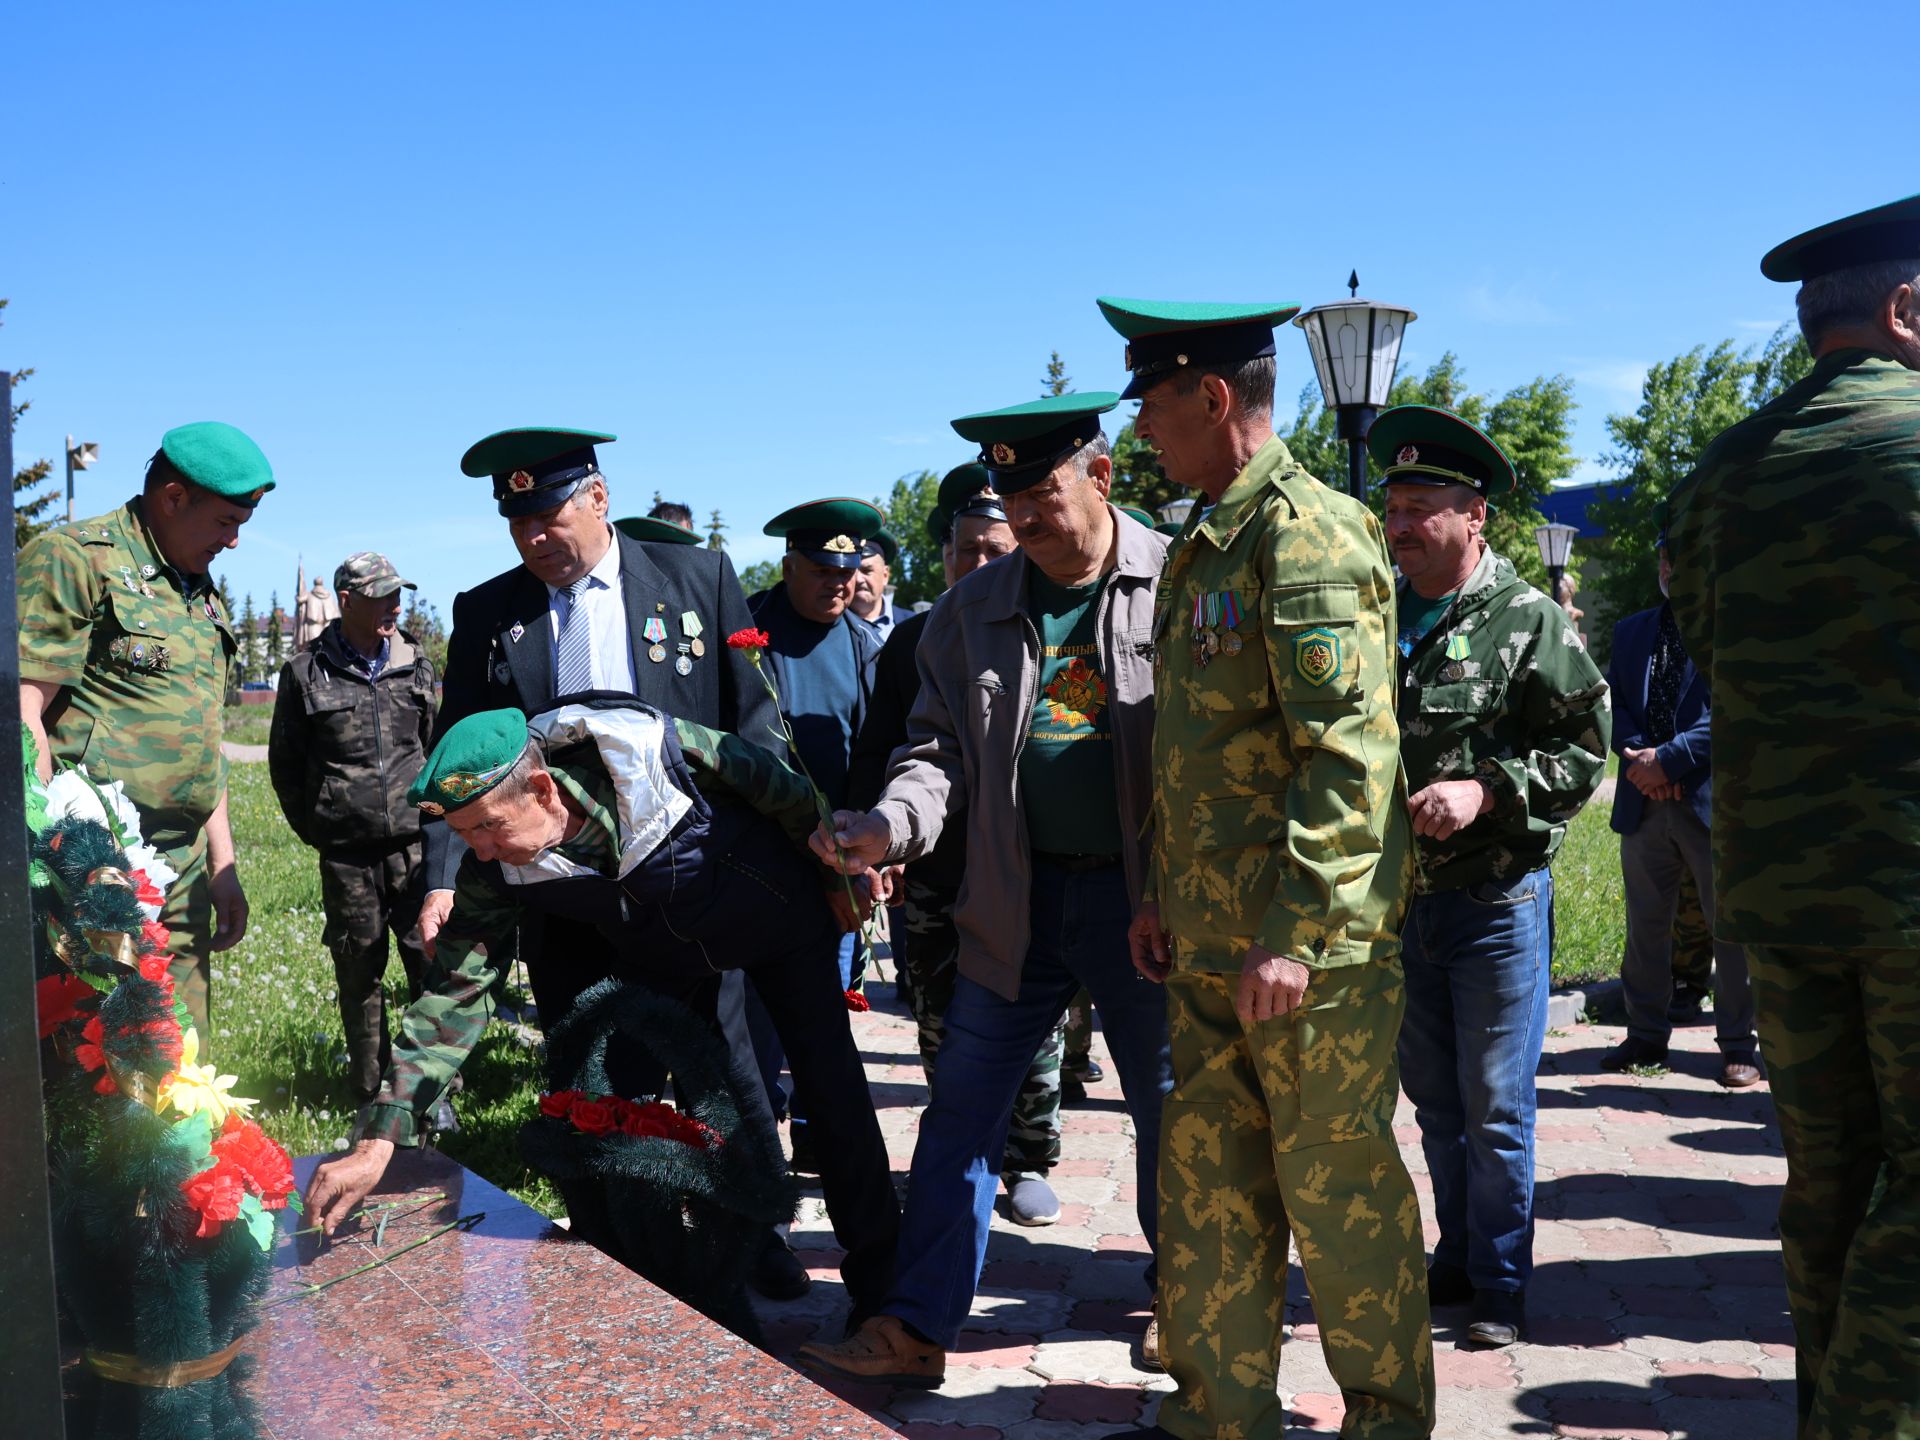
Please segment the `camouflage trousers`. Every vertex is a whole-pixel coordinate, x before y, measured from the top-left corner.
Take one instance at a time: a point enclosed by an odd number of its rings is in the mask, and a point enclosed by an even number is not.
[[[1788,1164],[1779,1220],[1796,1344],[1800,1440],[1920,1440],[1920,951],[1846,951],[1753,945],[1748,952],[1758,1011],[1758,1028]]]
[[[1432,1434],[1435,1388],[1420,1206],[1390,1129],[1398,1093],[1396,1043],[1406,997],[1396,956],[1316,973],[1298,1010],[1246,1029],[1233,1010],[1238,974],[1177,971],[1167,980],[1174,1085],[1163,1114],[1159,1170],[1160,1352],[1179,1390],[1163,1402],[1158,1423],[1173,1436],[1282,1440],[1286,1412],[1276,1393],[1292,1234],[1312,1301],[1326,1359],[1347,1406],[1341,1436],[1412,1440]]]
[[[408,982],[409,1000],[419,998],[428,963],[418,941],[409,938],[416,928],[425,891],[423,844],[418,841],[383,855],[351,856],[323,853],[319,858],[322,901],[327,919],[322,939],[332,956],[348,1059],[348,1082],[356,1103],[364,1103],[377,1095],[390,1055],[384,977],[389,961],[388,933],[393,935]]]
[[[1672,973],[1675,986],[1687,986],[1704,993],[1710,993],[1713,985],[1713,938],[1705,916],[1698,886],[1690,872],[1683,869],[1675,917],[1672,924]]]
[[[920,1054],[930,1084],[945,1030],[945,1016],[953,996],[957,972],[958,936],[952,922],[952,893],[916,883],[910,877],[905,884],[906,940],[903,963],[910,976],[911,1004],[916,1021]],[[1002,1165],[1002,1177],[1009,1185],[1026,1178],[1044,1178],[1061,1158],[1060,1079],[1065,1019],[1041,1045],[1015,1099]]]
[[[167,852],[165,858],[179,875],[167,893],[159,920],[170,932],[169,949],[174,958],[169,966],[177,998],[185,1005],[198,1036],[201,1063],[205,1063],[213,1044],[210,1026],[210,955],[215,926],[205,832],[200,833],[191,845]]]
[[[1064,1044],[1062,1065],[1065,1070],[1076,1073],[1084,1069],[1091,1056],[1093,1008],[1090,993],[1083,987],[1069,1003],[1064,1019]]]

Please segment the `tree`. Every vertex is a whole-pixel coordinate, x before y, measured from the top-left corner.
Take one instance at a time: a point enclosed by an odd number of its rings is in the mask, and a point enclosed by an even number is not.
[[[51,472],[51,462],[43,457],[16,471],[12,478],[16,550],[35,535],[58,523],[61,517],[45,514],[61,498],[58,489],[35,493],[37,488],[47,480]],[[17,432],[19,419],[31,405],[31,401],[14,402],[11,393],[8,397],[10,431]],[[32,366],[12,373],[11,386],[16,388],[34,373]],[[0,297],[0,313],[10,301]]]
[[[718,508],[713,508],[708,524],[707,548],[714,550],[724,550],[727,527],[723,520],[722,513]]]
[[[1656,602],[1658,594],[1655,544],[1667,495],[1695,466],[1702,451],[1715,436],[1782,392],[1812,369],[1812,357],[1799,333],[1784,325],[1757,351],[1737,352],[1731,339],[1709,348],[1700,346],[1650,369],[1643,384],[1641,403],[1632,414],[1611,414],[1605,423],[1615,446],[1602,460],[1619,478],[1595,498],[1589,514],[1607,535],[1602,547],[1608,561],[1593,583],[1602,600],[1607,634],[1612,621]]]
[[[1188,493],[1169,480],[1159,463],[1156,450],[1138,437],[1130,419],[1120,430],[1112,445],[1113,476],[1111,498],[1114,504],[1137,506],[1157,515],[1159,506]]]
[[[904,609],[919,601],[936,599],[946,586],[940,548],[927,533],[926,520],[938,498],[939,478],[930,469],[896,479],[886,500],[876,497],[873,503],[886,516],[886,527],[899,544],[899,552],[891,567],[897,607]]]
[[[1390,391],[1389,405],[1417,403],[1448,409],[1480,427],[1507,453],[1516,468],[1516,489],[1490,503],[1486,539],[1491,548],[1511,561],[1522,578],[1543,590],[1548,582],[1533,532],[1544,520],[1538,505],[1556,483],[1572,474],[1576,461],[1569,444],[1574,406],[1572,379],[1563,375],[1539,377],[1496,398],[1470,390],[1459,357],[1448,351],[1424,375],[1399,377]],[[1335,436],[1334,413],[1323,404],[1317,384],[1310,384],[1300,393],[1293,430],[1283,437],[1296,459],[1326,484],[1345,491],[1348,471],[1346,443]],[[1385,487],[1370,485],[1369,502],[1377,514],[1384,514]]]
[[[448,632],[434,605],[413,592],[400,622],[401,628],[414,638],[420,648],[432,662],[438,674],[445,675]]]
[[[764,560],[752,563],[739,572],[739,579],[743,593],[749,597],[757,593],[771,588],[782,580],[782,563],[777,560]]]
[[[275,592],[270,592],[270,605],[266,622],[264,662],[262,668],[263,675],[270,670],[276,670],[284,659],[285,643],[284,617]]]
[[[1042,385],[1043,396],[1057,396],[1071,392],[1072,380],[1067,374],[1060,352],[1053,350],[1050,355]]]
[[[246,684],[257,678],[261,665],[259,649],[258,619],[254,601],[250,591],[244,599],[239,619],[240,631],[236,665],[241,683]]]

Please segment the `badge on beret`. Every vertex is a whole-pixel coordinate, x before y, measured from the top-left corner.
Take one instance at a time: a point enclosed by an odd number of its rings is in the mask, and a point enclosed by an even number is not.
[[[1295,637],[1293,644],[1294,669],[1301,679],[1314,688],[1322,688],[1338,677],[1342,668],[1341,641],[1336,634],[1324,628],[1316,628]]]
[[[535,484],[533,476],[527,471],[523,469],[517,469],[510,473],[507,479],[508,489],[514,493],[524,493],[533,489]]]
[[[417,808],[426,815],[437,818],[443,816],[445,812],[445,807],[435,801],[423,800],[417,803]]]
[[[1013,447],[1003,442],[997,442],[992,445],[990,453],[993,460],[997,465],[1007,466],[1015,463],[1016,455]]]
[[[1403,465],[1411,465],[1417,463],[1419,458],[1419,452],[1417,447],[1409,444],[1400,448],[1396,456],[1396,464]]]

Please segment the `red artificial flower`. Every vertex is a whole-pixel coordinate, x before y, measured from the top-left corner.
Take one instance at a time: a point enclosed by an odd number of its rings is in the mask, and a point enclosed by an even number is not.
[[[151,952],[165,952],[170,944],[170,931],[157,920],[144,920],[142,927],[142,940],[146,949]]]
[[[757,629],[743,629],[728,636],[726,643],[729,648],[747,652],[750,660],[757,658],[757,652],[770,648],[770,638],[765,631]]]
[[[870,1002],[862,992],[856,989],[849,988],[845,993],[845,1002],[848,1010],[855,1013],[861,1013],[868,1012],[871,1008]]]
[[[138,957],[137,966],[139,975],[160,987],[166,1004],[171,1006],[174,996],[175,983],[171,974],[171,955],[161,951],[150,951]]]
[[[60,1026],[83,1015],[81,1004],[98,994],[91,985],[73,975],[61,974],[43,978],[36,984],[36,1001],[38,1016],[38,1032],[41,1039],[47,1038]]]
[[[263,1207],[272,1210],[284,1208],[289,1194],[294,1188],[294,1176],[291,1161],[285,1150],[264,1133],[259,1124],[230,1113],[220,1133],[211,1144],[215,1161],[229,1164],[237,1172],[248,1191],[260,1197]]]
[[[217,1158],[214,1165],[182,1182],[182,1190],[187,1203],[199,1216],[195,1238],[206,1238],[217,1233],[221,1224],[236,1218],[247,1192],[246,1185],[238,1168],[230,1161]]]
[[[562,1090],[539,1096],[538,1103],[541,1115],[551,1118],[563,1118],[567,1116],[573,1104],[578,1100],[587,1098],[581,1092],[574,1090]]]
[[[626,1135],[639,1138],[669,1138],[671,1132],[659,1112],[665,1107],[657,1105],[637,1106],[631,1107],[620,1119],[620,1130]]]
[[[106,1063],[104,1026],[100,1017],[96,1014],[87,1021],[82,1032],[82,1043],[75,1048],[75,1058],[86,1071],[104,1068]]]
[[[164,895],[142,868],[128,872],[128,877],[134,886],[137,901],[144,906],[158,908],[164,905]]]
[[[569,1112],[569,1117],[576,1128],[585,1133],[593,1135],[606,1134],[615,1128],[617,1122],[613,1107],[605,1103],[583,1097],[574,1101]]]

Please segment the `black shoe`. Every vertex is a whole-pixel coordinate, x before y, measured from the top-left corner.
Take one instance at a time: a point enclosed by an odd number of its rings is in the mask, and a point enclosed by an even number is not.
[[[1093,1084],[1102,1082],[1106,1077],[1104,1067],[1090,1055],[1073,1057],[1063,1061],[1062,1070],[1063,1077],[1072,1075],[1084,1084]]]
[[[1467,1303],[1473,1299],[1475,1291],[1467,1272],[1460,1266],[1436,1261],[1429,1265],[1427,1272],[1430,1306],[1435,1307],[1459,1306]]]
[[[1078,1075],[1063,1070],[1061,1074],[1061,1095],[1063,1104],[1080,1104],[1085,1102],[1088,1097],[1086,1086]]]
[[[819,1163],[809,1126],[803,1121],[790,1125],[791,1157],[788,1168],[791,1174],[809,1176],[820,1175]]]
[[[1523,1292],[1479,1291],[1474,1296],[1466,1339],[1471,1343],[1495,1347],[1510,1345],[1523,1338],[1525,1326],[1525,1305]]]
[[[810,1291],[811,1279],[783,1238],[776,1232],[770,1232],[754,1265],[749,1283],[756,1292],[769,1299],[782,1301],[800,1298]]]
[[[1667,1066],[1668,1047],[1630,1035],[1604,1053],[1598,1064],[1603,1071],[1619,1073],[1641,1066]]]
[[[1669,1023],[1676,1026],[1688,1026],[1701,1023],[1705,1017],[1704,1005],[1710,994],[1708,990],[1690,985],[1677,985],[1674,990],[1668,1013]]]

